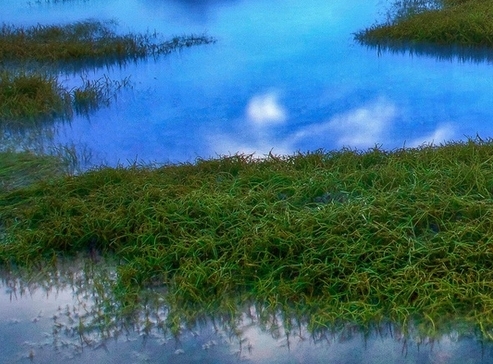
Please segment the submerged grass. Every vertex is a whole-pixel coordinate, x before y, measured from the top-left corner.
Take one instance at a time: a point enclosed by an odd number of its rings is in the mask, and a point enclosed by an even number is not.
[[[405,321],[420,314],[432,327],[452,316],[461,316],[490,327],[493,323],[493,183],[493,141],[478,140],[394,151],[374,149],[364,152],[349,150],[303,154],[284,157],[270,156],[262,161],[242,154],[213,160],[199,160],[194,164],[172,165],[160,167],[102,168],[79,175],[38,183],[25,188],[0,194],[0,221],[5,230],[0,256],[2,264],[32,264],[40,259],[53,259],[60,255],[92,250],[114,254],[123,262],[118,268],[118,288],[129,304],[138,297],[135,290],[142,286],[161,284],[169,287],[169,301],[177,305],[206,303],[211,305],[229,296],[253,298],[272,307],[290,307],[309,317],[313,326],[342,319],[361,322],[386,317]]]
[[[51,155],[39,155],[29,151],[18,152],[10,151],[2,151],[0,154],[0,191],[5,192],[31,185],[36,182],[44,180],[56,178],[66,174],[67,165],[59,156]]]
[[[413,42],[446,45],[456,45],[493,48],[493,24],[491,20],[493,13],[493,2],[486,0],[403,0],[395,2],[390,18],[386,23],[375,25],[356,33],[355,38],[362,43],[373,45],[400,42]]]

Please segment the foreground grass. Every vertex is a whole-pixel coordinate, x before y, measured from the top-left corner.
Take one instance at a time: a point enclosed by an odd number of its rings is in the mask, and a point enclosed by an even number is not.
[[[126,301],[139,300],[136,288],[148,285],[166,285],[169,290],[168,300],[175,305],[213,303],[228,297],[243,300],[254,298],[271,306],[294,307],[318,322],[342,319],[362,321],[385,317],[404,321],[416,314],[425,317],[433,325],[459,315],[483,325],[493,325],[493,168],[493,141],[472,141],[389,152],[373,149],[363,153],[349,150],[326,153],[322,152],[280,158],[271,156],[263,161],[240,155],[188,164],[160,167],[104,168],[0,194],[0,221],[6,231],[0,249],[0,262],[5,265],[20,264],[29,266],[40,260],[56,260],[58,255],[89,251],[114,254],[121,262],[118,268],[118,289]]]
[[[390,42],[420,42],[444,45],[457,45],[493,48],[493,24],[490,20],[493,16],[493,2],[486,0],[445,0],[441,1],[411,0],[396,1],[397,8],[387,23],[372,26],[362,31],[358,32],[355,36],[358,41],[372,45],[384,44]]]

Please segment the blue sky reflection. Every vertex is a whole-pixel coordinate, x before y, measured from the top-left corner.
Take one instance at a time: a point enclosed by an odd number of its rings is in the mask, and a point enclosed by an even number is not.
[[[125,164],[135,161],[178,162],[213,157],[221,154],[258,152],[260,156],[270,152],[280,154],[346,147],[365,149],[377,145],[389,149],[475,137],[487,138],[493,135],[493,87],[493,65],[485,63],[465,63],[452,59],[438,61],[434,56],[381,52],[354,43],[352,33],[381,19],[385,10],[380,1],[271,0],[227,1],[175,1],[139,0],[78,1],[49,5],[8,1],[0,20],[16,24],[57,23],[94,17],[104,20],[117,18],[119,31],[157,32],[167,37],[177,34],[207,34],[216,38],[218,43],[184,50],[161,58],[128,65],[88,71],[86,77],[96,79],[105,75],[117,81],[129,76],[134,88],[120,92],[110,106],[95,112],[88,117],[76,117],[71,124],[61,125],[56,142],[80,145],[91,150],[95,158],[94,163]],[[63,75],[64,82],[72,87],[80,80],[80,75]]]

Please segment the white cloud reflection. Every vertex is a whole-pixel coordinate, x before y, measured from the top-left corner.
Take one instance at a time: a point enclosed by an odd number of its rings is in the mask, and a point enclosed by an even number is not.
[[[221,155],[239,153],[254,154],[259,157],[265,156],[271,152],[277,155],[290,154],[300,150],[300,146],[310,145],[312,150],[323,148],[331,149],[345,147],[364,149],[380,145],[386,148],[392,148],[402,143],[407,147],[415,147],[425,144],[441,143],[454,137],[454,127],[450,124],[440,124],[433,133],[405,142],[406,136],[399,132],[399,126],[395,125],[399,118],[399,109],[394,103],[382,97],[342,113],[336,114],[326,121],[297,127],[283,124],[288,118],[286,109],[279,101],[276,94],[271,92],[252,97],[248,103],[243,116],[237,120],[235,131],[228,133],[221,132],[210,136],[210,143],[213,148],[213,152]]]
[[[428,144],[429,145],[435,145],[440,144],[449,140],[452,140],[455,134],[454,127],[450,124],[444,124],[436,128],[434,132],[428,135],[418,138],[417,138],[410,142],[408,146],[412,148],[417,147]]]
[[[332,131],[338,135],[337,142],[338,146],[348,146],[360,148],[365,147],[370,147],[382,142],[386,136],[388,130],[389,130],[396,115],[396,107],[384,99],[380,99],[373,103],[365,106],[335,117],[329,122],[329,126]]]
[[[363,106],[335,116],[328,121],[319,124],[311,125],[300,130],[294,134],[291,140],[292,143],[300,141],[303,139],[319,138],[325,136],[325,139],[331,139],[339,147],[346,146],[358,148],[372,147],[384,140],[397,114],[396,106],[386,100],[381,98],[371,103]]]
[[[280,104],[278,100],[278,95],[274,92],[270,92],[268,93],[254,96],[249,102],[247,106],[246,113],[249,120],[255,124],[260,125],[278,124],[284,122],[287,118],[287,112]]]

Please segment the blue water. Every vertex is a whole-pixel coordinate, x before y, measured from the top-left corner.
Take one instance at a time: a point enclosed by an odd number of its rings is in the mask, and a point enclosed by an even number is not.
[[[72,123],[58,126],[57,143],[72,143],[91,152],[94,164],[105,163],[112,165],[134,161],[179,162],[236,153],[283,154],[320,149],[337,149],[345,146],[364,149],[378,145],[386,149],[418,146],[428,142],[435,144],[477,136],[487,138],[493,136],[493,86],[493,67],[487,62],[462,62],[457,59],[438,61],[436,55],[416,56],[378,52],[355,43],[353,33],[384,18],[388,4],[383,1],[305,0],[168,1],[148,0],[72,1],[56,4],[18,2],[10,0],[2,9],[0,20],[16,24],[61,23],[90,18],[119,20],[118,31],[156,31],[164,36],[205,33],[216,38],[218,43],[188,49],[160,58],[126,66],[85,71],[85,77],[96,78],[106,75],[116,81],[130,76],[133,87],[119,93],[109,107],[100,109],[88,117],[75,117]],[[78,82],[80,75],[61,75],[68,85]]]

